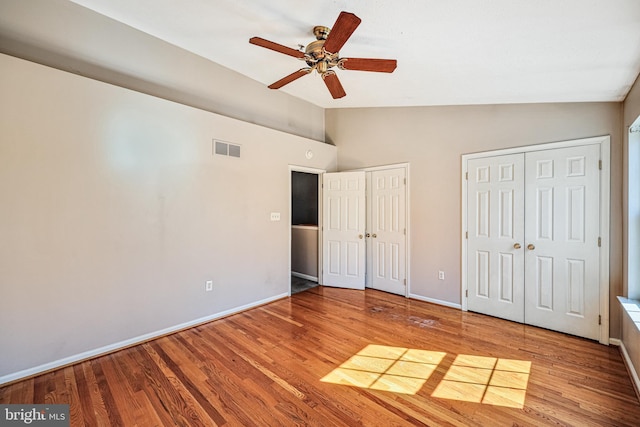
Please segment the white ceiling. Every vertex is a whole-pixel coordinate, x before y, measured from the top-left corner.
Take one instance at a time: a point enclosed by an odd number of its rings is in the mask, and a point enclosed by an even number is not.
[[[257,36],[297,49],[313,40],[312,28],[317,25],[332,26],[341,10],[352,12],[363,20],[340,52],[341,57],[397,58],[399,66],[393,74],[338,70],[339,77],[347,93],[345,98],[333,100],[318,74],[308,75],[280,89],[324,108],[560,102],[622,101],[640,71],[640,0],[630,0],[282,0],[71,0],[77,3],[227,67],[267,85],[306,65],[300,60],[247,43],[250,37]]]

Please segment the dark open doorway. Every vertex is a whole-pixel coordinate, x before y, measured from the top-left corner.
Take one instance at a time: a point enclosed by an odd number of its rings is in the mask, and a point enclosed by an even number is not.
[[[319,237],[318,218],[318,183],[319,175],[314,173],[291,171],[291,178],[291,277],[291,294],[317,286],[319,274],[318,255],[318,241]]]

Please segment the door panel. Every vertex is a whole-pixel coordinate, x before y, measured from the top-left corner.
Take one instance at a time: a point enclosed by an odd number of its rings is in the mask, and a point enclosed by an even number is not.
[[[323,228],[323,246],[325,253],[323,260],[323,285],[359,289],[364,289],[365,273],[365,242],[364,238],[365,226],[365,172],[344,172],[340,173],[323,173],[323,217],[326,218]]]
[[[369,214],[367,231],[369,255],[367,282],[367,286],[372,288],[402,295],[406,295],[406,256],[405,252],[406,228],[406,187],[405,183],[406,173],[405,168],[396,168],[369,172],[367,179],[370,190],[369,195]]]
[[[510,155],[468,160],[468,242],[467,246],[468,284],[468,309],[474,311],[519,322],[524,322],[524,257],[522,247],[516,248],[517,244],[522,245],[524,241],[524,154]]]
[[[591,145],[533,152],[526,154],[526,195],[525,203],[529,207],[526,226],[527,246],[525,253],[526,288],[525,319],[530,324],[593,339],[599,339],[599,250],[598,246],[599,226],[599,166],[600,149],[598,145]]]

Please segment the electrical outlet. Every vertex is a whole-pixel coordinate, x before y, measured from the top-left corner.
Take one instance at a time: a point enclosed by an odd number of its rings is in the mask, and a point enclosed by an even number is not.
[[[439,271],[438,274],[438,279],[441,280],[445,280],[445,275],[444,271]]]
[[[205,284],[205,291],[207,291],[208,292],[213,290],[213,281],[211,280],[207,280]]]
[[[271,221],[280,221],[280,212],[271,212],[270,217]]]

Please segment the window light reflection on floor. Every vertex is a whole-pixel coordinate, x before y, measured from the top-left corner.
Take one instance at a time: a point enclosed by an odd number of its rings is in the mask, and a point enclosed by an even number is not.
[[[324,382],[412,395],[418,393],[445,357],[447,353],[434,351],[370,344],[320,380]],[[528,361],[469,355],[458,355],[443,378],[433,392],[431,397],[518,408],[523,408],[531,365]]]
[[[324,377],[320,381],[365,388],[407,394],[413,394],[417,393],[435,370],[446,354],[441,352],[376,345],[371,344],[366,347],[337,368]]]
[[[531,365],[530,361],[517,360],[467,355],[458,355],[442,380],[431,395],[433,397],[480,403],[517,408],[523,408]]]

